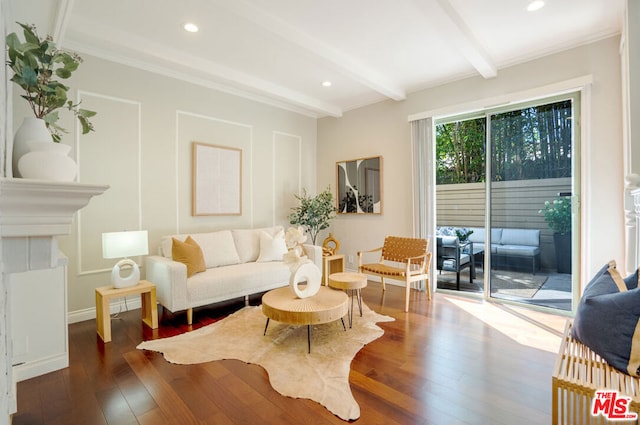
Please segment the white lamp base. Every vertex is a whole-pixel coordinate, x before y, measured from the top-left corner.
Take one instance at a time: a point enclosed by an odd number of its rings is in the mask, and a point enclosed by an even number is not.
[[[140,273],[138,265],[132,260],[128,259],[123,259],[116,264],[112,270],[111,277],[111,282],[115,288],[124,288],[134,286],[138,284],[140,280]],[[120,275],[120,269],[124,266],[131,266],[131,271],[129,275],[124,277]]]

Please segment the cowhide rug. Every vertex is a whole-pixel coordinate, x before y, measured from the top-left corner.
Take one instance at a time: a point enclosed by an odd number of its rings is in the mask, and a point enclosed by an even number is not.
[[[392,317],[381,315],[373,311],[363,304],[363,317],[359,316],[356,305],[354,309],[353,328],[349,327],[345,316],[346,333],[340,321],[311,327],[311,354],[308,353],[307,326],[291,326],[271,320],[266,335],[263,336],[266,319],[259,307],[245,307],[224,319],[197,330],[173,337],[143,342],[136,348],[161,352],[167,361],[178,364],[191,364],[226,359],[235,359],[259,365],[267,371],[271,385],[280,394],[291,397],[311,399],[321,404],[334,414],[344,420],[352,420],[360,418],[360,409],[351,392],[349,381],[350,363],[358,351],[365,345],[383,335],[384,331],[375,323],[393,321]]]

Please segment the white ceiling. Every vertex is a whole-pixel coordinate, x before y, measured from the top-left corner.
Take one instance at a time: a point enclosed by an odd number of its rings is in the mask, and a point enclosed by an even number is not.
[[[403,100],[410,92],[475,75],[493,79],[502,68],[620,33],[625,0],[546,0],[546,6],[537,12],[526,12],[527,0],[163,0],[12,0],[15,21],[36,24],[40,35],[51,34],[59,45],[82,54],[89,54],[243,96],[315,117],[340,116],[345,111],[386,99]],[[194,34],[185,32],[181,26],[188,21],[196,23],[201,30]],[[320,85],[325,79],[334,83],[329,89]]]

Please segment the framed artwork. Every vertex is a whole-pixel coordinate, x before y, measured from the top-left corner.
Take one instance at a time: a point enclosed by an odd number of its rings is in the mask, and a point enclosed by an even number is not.
[[[242,149],[219,146],[197,142],[192,142],[192,216],[241,215],[242,211]]]
[[[382,214],[382,189],[381,185],[382,177],[382,156],[377,157],[363,158],[339,162],[336,163],[337,177],[337,214]]]

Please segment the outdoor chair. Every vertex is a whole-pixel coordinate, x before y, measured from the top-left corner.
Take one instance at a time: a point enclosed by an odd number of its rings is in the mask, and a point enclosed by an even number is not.
[[[386,290],[385,283],[385,278],[403,281],[406,287],[405,306],[405,313],[409,310],[410,289],[413,282],[425,281],[428,300],[432,299],[431,294],[428,273],[432,255],[428,250],[428,240],[424,239],[387,236],[382,247],[366,251],[358,251],[358,268],[360,273],[372,275],[380,277],[383,291]],[[363,264],[363,254],[381,251],[379,263],[371,263]]]
[[[463,252],[466,245],[462,245],[457,237],[452,236],[437,237],[437,253],[436,266],[438,271],[445,271],[456,272],[456,289],[460,290],[460,271],[466,268],[469,268],[470,283],[473,283],[474,265],[470,254]],[[473,252],[472,244],[471,252]],[[471,244],[471,242],[466,243]]]

